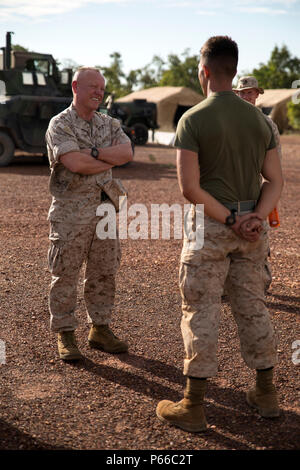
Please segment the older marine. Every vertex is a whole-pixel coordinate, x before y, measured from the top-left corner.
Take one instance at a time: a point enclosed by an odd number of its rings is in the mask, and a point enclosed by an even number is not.
[[[96,215],[97,207],[108,197],[103,188],[112,181],[112,167],[132,161],[132,149],[130,141],[121,128],[119,121],[97,111],[104,97],[105,79],[97,68],[83,67],[76,72],[72,81],[73,101],[70,107],[51,119],[46,135],[46,139],[51,172],[49,185],[52,201],[48,216],[50,223],[50,246],[48,254],[48,262],[52,277],[49,299],[50,319],[50,329],[58,334],[58,347],[59,357],[63,360],[75,360],[82,357],[74,335],[78,324],[75,314],[78,281],[81,268],[85,263],[84,282],[84,293],[88,322],[91,326],[88,339],[90,346],[112,353],[125,352],[128,348],[127,343],[117,338],[110,328],[111,317],[115,295],[115,277],[120,261],[120,246],[118,237],[109,239],[99,239],[95,230],[100,217]]]

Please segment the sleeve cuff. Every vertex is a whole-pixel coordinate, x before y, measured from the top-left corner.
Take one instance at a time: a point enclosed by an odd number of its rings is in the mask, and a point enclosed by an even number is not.
[[[175,142],[173,145],[175,148],[183,150],[188,150],[193,152],[197,154],[198,156],[199,149],[188,144],[182,144],[179,142]]]
[[[71,142],[64,142],[58,145],[55,145],[53,150],[54,156],[55,161],[57,162],[59,161],[59,157],[64,154],[70,152],[74,151],[72,152],[80,151],[80,149],[78,145],[75,144],[77,143]]]

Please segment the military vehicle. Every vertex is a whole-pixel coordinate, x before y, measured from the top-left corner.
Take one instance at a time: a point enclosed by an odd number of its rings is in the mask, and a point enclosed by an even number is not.
[[[2,58],[0,54],[0,167],[9,165],[14,157],[14,153],[16,149],[30,153],[40,153],[44,155],[47,153],[45,135],[50,119],[70,105],[72,98],[72,69],[60,71],[52,55],[32,52],[18,51],[13,51],[11,44],[11,32],[6,32],[6,46],[2,48]],[[125,133],[132,139],[132,131],[123,125]]]
[[[51,54],[42,54],[33,52],[13,51],[11,45],[11,32],[6,32],[6,46],[2,48],[3,53],[0,59],[0,166],[7,166],[13,160],[15,148],[30,153],[46,153],[45,134],[51,117],[65,109],[72,101],[71,80],[71,70],[60,72],[54,59]]]
[[[148,135],[150,129],[152,132],[159,127],[157,124],[157,109],[155,103],[149,102],[145,99],[136,99],[132,101],[124,102],[115,102],[112,96],[108,97],[109,107],[109,114],[114,117],[118,118],[131,132],[131,138],[136,145],[144,145],[148,140]]]

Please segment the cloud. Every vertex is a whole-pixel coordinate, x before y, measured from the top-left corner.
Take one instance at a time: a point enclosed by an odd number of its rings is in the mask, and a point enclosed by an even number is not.
[[[200,10],[196,11],[196,14],[199,15],[208,16],[212,16],[216,15],[216,12],[215,11],[205,10]]]
[[[233,0],[228,8],[228,1],[222,0],[164,0],[164,3],[159,0],[0,0],[0,21],[12,20],[17,21],[24,19],[40,20],[45,19],[50,16],[59,15],[70,12],[74,10],[92,5],[119,4],[152,4],[160,8],[163,6],[167,8],[181,7],[191,10],[193,9],[195,14],[206,16],[213,16],[221,12],[232,10],[242,13],[252,13],[270,15],[283,15],[290,12],[292,6],[300,5],[300,0]]]
[[[162,6],[165,6],[175,8],[180,7],[178,8],[183,8],[190,7],[194,5],[191,1],[183,1],[178,0],[174,1],[171,1],[171,2],[164,5]]]
[[[98,4],[121,3],[127,3],[132,0],[0,0],[0,16],[2,20],[14,19],[17,14],[17,17],[36,18],[41,18],[52,15],[62,14],[85,6],[88,4]]]
[[[270,15],[284,15],[290,13],[292,7],[300,5],[300,0],[232,0],[229,7],[227,0],[192,0],[188,1],[180,0],[165,0],[164,7],[171,7],[179,6],[186,7],[194,7],[194,13],[198,15],[207,16],[214,16],[220,13],[232,11],[243,13],[261,14]]]
[[[240,7],[236,9],[238,10],[238,11],[243,13],[262,14],[280,15],[284,15],[288,13],[288,11],[287,10],[279,9],[274,9],[270,7]]]
[[[234,2],[235,6],[240,7],[245,7],[249,5],[250,7],[257,8],[271,8],[274,6],[289,7],[300,3],[300,1],[298,0],[254,0],[256,1],[250,0],[234,0]]]

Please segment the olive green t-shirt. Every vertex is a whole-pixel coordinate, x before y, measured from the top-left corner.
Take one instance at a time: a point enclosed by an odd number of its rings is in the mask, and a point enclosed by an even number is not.
[[[187,111],[181,118],[178,124],[174,143],[175,147],[192,151],[198,154],[200,170],[200,186],[218,200],[224,202],[255,200],[259,198],[261,183],[261,171],[267,150],[276,147],[274,136],[262,113],[254,106],[241,99],[233,91],[215,92],[197,105]]]

